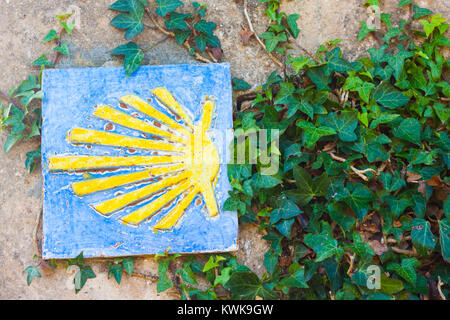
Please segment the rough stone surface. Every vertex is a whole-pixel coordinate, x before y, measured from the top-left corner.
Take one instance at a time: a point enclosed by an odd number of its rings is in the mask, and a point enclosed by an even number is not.
[[[97,275],[96,279],[88,280],[82,291],[75,296],[73,286],[73,269],[67,271],[63,262],[54,272],[44,273],[42,279],[36,279],[27,287],[24,269],[35,262],[32,257],[36,254],[34,239],[36,221],[41,209],[41,186],[40,169],[30,176],[24,168],[25,154],[36,147],[38,141],[32,140],[13,147],[9,154],[0,154],[0,299],[172,299],[171,292],[157,294],[155,282],[124,276],[120,287],[111,279],[107,279],[107,268],[105,263],[100,261],[89,261]],[[78,6],[80,14],[80,24],[69,39],[70,57],[61,59],[59,67],[121,65],[120,58],[110,56],[108,52],[115,47],[124,43],[123,32],[113,28],[109,22],[115,14],[107,9],[114,0],[82,0],[78,1],[62,0],[0,0],[0,76],[2,80],[0,89],[4,92],[17,85],[30,73],[38,74],[38,70],[30,64],[43,53],[53,58],[52,46],[42,43],[43,38],[51,28],[56,28],[55,14],[65,13],[71,5]],[[344,54],[353,61],[374,44],[372,39],[368,39],[359,44],[356,40],[360,21],[369,19],[361,0],[293,0],[283,2],[282,11],[300,14],[299,24],[301,31],[298,42],[310,51],[316,50],[322,42],[339,38],[343,40]],[[248,28],[243,12],[243,0],[205,0],[209,10],[208,19],[218,24],[217,34],[221,41],[225,60],[231,63],[232,76],[243,78],[255,87],[263,83],[276,66],[253,38],[246,47],[242,45],[239,32]],[[240,229],[238,259],[260,275],[264,272],[263,257],[268,246],[254,226],[247,226]],[[146,53],[146,64],[155,64],[197,63],[172,40],[168,40]],[[263,15],[265,6],[256,0],[249,0],[248,10],[256,31],[260,34],[265,31],[269,19]],[[450,15],[450,0],[418,0],[417,5],[442,13],[447,19]],[[139,257],[136,262],[136,271],[150,275],[157,275],[157,266],[152,257]],[[382,10],[395,13],[396,19],[409,17],[407,9],[396,9],[397,0],[382,0]],[[149,44],[163,37],[157,31],[147,30],[133,40],[143,45]],[[5,135],[0,133],[0,146],[6,140]],[[185,9],[189,9],[191,1],[186,1]]]

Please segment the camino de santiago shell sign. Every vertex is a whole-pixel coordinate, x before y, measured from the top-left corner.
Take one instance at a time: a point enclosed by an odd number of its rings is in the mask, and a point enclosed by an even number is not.
[[[229,64],[209,64],[205,65],[145,66],[127,79],[123,68],[90,68],[45,70],[43,74],[43,88],[45,95],[43,102],[42,157],[44,193],[43,258],[64,258],[75,257],[82,251],[86,257],[135,255],[160,253],[166,251],[170,253],[186,253],[232,251],[237,249],[237,212],[226,212],[221,209],[230,189],[227,174],[229,136],[224,133],[232,128],[232,107]]]

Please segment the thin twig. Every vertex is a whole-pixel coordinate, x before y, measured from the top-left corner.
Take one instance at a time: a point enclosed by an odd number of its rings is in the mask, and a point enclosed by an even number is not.
[[[368,177],[364,175],[364,173],[369,172],[374,172],[375,174],[377,173],[374,169],[370,168],[365,169],[361,170],[358,169],[353,166],[350,166],[351,170],[362,179],[365,181],[368,181],[369,179]]]
[[[141,50],[144,52],[146,52],[152,49],[163,42],[172,37],[169,35],[167,35],[162,38],[158,40],[154,43],[148,47],[144,49]]]
[[[438,277],[438,282],[437,287],[439,294],[441,298],[441,300],[446,300],[446,298],[444,294],[443,293],[441,288],[444,284],[441,279],[439,275]]]
[[[413,257],[418,256],[417,252],[415,250],[411,250],[401,249],[397,247],[391,247],[392,251],[394,251],[396,253],[403,254],[408,256],[412,256]]]
[[[305,53],[318,64],[320,64],[320,62],[316,59],[314,55],[305,48],[297,43],[294,39],[289,39],[289,42],[293,44],[299,49]]]
[[[345,162],[346,160],[347,159],[338,156],[331,152],[329,152],[329,155],[333,158],[331,159],[336,160],[341,162]]]
[[[159,280],[159,278],[158,276],[142,274],[142,273],[133,272],[131,275],[131,277],[134,277],[142,279],[149,281],[155,282]]]
[[[247,0],[245,0],[244,3],[244,14],[246,18],[247,22],[249,26],[250,31],[253,32],[255,37],[258,42],[263,48],[267,53],[273,62],[277,64],[279,67],[283,67],[282,63],[277,59],[270,53],[267,50],[265,45],[262,41],[257,34],[254,29],[251,21],[247,11]]]
[[[351,278],[352,277],[351,272],[353,268],[355,260],[355,254],[351,255],[347,252],[345,252],[350,259],[350,265],[347,271],[347,275]]]

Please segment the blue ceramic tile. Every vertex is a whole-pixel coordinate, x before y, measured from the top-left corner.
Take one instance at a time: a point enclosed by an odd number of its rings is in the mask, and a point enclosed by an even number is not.
[[[107,180],[108,187],[98,188],[97,192],[75,193],[75,185],[93,186],[92,181],[101,181],[119,175],[126,176],[151,169],[153,166],[139,165],[103,168],[100,164],[95,170],[82,166],[76,170],[68,169],[66,160],[97,156],[118,159],[130,159],[130,157],[155,156],[154,150],[125,145],[117,139],[110,146],[98,141],[98,136],[115,134],[144,142],[153,141],[168,142],[136,130],[93,115],[99,106],[108,106],[121,114],[157,128],[153,119],[162,120],[138,110],[131,104],[119,104],[120,99],[130,94],[145,100],[150,106],[179,124],[183,124],[183,119],[172,114],[167,106],[161,104],[151,90],[160,87],[165,88],[182,106],[195,125],[201,122],[205,104],[210,100],[215,102],[211,128],[221,131],[232,128],[232,107],[229,64],[208,64],[201,65],[144,66],[128,79],[122,68],[110,68],[49,69],[43,72],[43,88],[45,95],[43,102],[42,159],[44,182],[44,226],[43,258],[65,258],[74,257],[82,251],[86,257],[137,255],[161,253],[167,249],[171,253],[186,253],[232,251],[237,249],[237,212],[226,212],[221,209],[230,188],[226,172],[226,141],[208,133],[220,157],[220,165],[213,188],[219,211],[217,215],[211,216],[201,193],[197,193],[173,228],[169,230],[154,230],[154,226],[164,217],[182,203],[184,193],[150,217],[133,224],[125,223],[127,217],[168,193],[168,189],[120,208],[109,215],[99,212],[98,204],[136,192],[174,175],[170,174],[127,184],[111,185],[111,179]],[[156,156],[175,155],[172,151],[160,152]],[[178,135],[163,125],[160,130]],[[54,165],[58,159],[66,159],[63,165]],[[94,143],[90,134],[95,131]],[[83,132],[76,132],[77,128],[83,128]],[[169,142],[165,145],[178,146]]]

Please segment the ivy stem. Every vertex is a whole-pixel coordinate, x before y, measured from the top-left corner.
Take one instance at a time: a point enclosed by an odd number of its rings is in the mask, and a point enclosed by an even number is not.
[[[267,50],[265,45],[262,41],[257,34],[254,29],[251,21],[247,11],[247,0],[244,0],[244,14],[245,16],[251,32],[253,32],[254,35],[259,44],[260,44],[267,53],[274,63],[276,63],[279,67],[283,67],[282,63],[277,59],[270,53]]]
[[[171,37],[170,35],[167,35],[162,38],[158,40],[154,43],[148,47],[141,50],[144,52],[146,52],[152,49],[158,45],[165,41]]]
[[[7,101],[13,105],[14,107],[18,108],[17,104],[16,103],[12,97],[11,98],[0,90],[0,98],[1,98]]]

